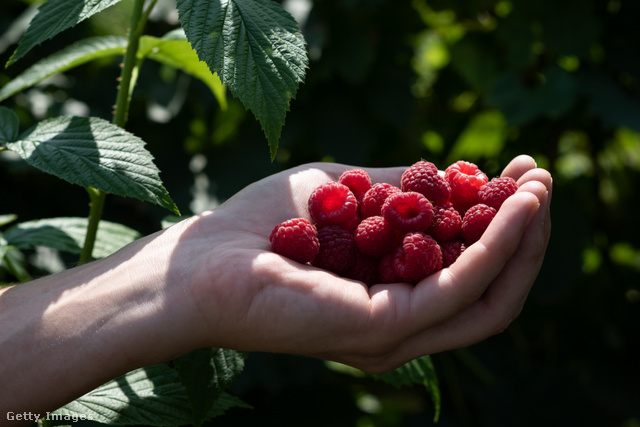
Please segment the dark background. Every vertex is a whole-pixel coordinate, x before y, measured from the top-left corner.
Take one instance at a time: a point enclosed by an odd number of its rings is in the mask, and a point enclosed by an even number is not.
[[[443,399],[439,426],[640,426],[640,232],[636,189],[640,181],[640,44],[638,33],[640,2],[620,0],[414,0],[315,0],[302,25],[310,57],[310,68],[287,117],[276,160],[271,163],[266,139],[254,117],[229,95],[229,108],[223,112],[203,83],[149,61],[144,64],[133,99],[128,129],[146,141],[168,190],[184,215],[211,207],[257,179],[304,162],[325,160],[363,166],[406,166],[424,157],[443,168],[459,158],[475,162],[490,176],[497,175],[512,157],[525,152],[553,174],[552,236],[545,263],[522,314],[506,332],[466,349],[433,355]],[[319,361],[291,356],[253,354],[231,390],[255,409],[237,409],[214,421],[213,425],[344,426],[422,426],[432,424],[433,405],[422,387],[396,389],[367,377],[355,376]],[[119,59],[89,63],[1,103],[19,113],[22,131],[45,117],[74,113],[109,118],[115,98]],[[86,191],[34,170],[5,152],[0,155],[0,214],[16,213],[20,221],[57,216],[87,216]],[[125,34],[130,1],[125,1],[46,42],[8,69],[0,69],[1,86],[32,63],[78,39],[97,34]],[[134,200],[109,197],[103,218],[128,225],[146,234],[158,230],[166,211]],[[0,16],[0,62],[6,63],[17,42],[9,34],[12,25],[28,8],[28,1],[3,0]],[[160,36],[176,26],[170,1],[166,13],[158,13],[148,25],[148,34]],[[35,260],[30,267],[35,275],[43,268]],[[11,280],[6,271],[0,270],[0,280]]]

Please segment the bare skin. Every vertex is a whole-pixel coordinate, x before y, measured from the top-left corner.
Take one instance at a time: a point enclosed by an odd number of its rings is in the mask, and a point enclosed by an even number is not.
[[[166,230],[142,238],[105,259],[0,291],[0,374],[0,414],[51,411],[111,379],[135,368],[169,360],[198,347],[211,346],[241,350],[290,353],[337,361],[372,372],[386,372],[414,358],[474,344],[504,330],[518,316],[541,267],[550,234],[551,176],[527,156],[518,156],[505,169],[502,175],[518,180],[519,191],[507,200],[480,241],[470,246],[454,264],[412,286],[404,284],[381,284],[370,287],[282,257],[270,251],[268,237],[274,225],[291,217],[306,216],[307,197],[317,185],[336,178],[351,166],[323,163],[305,165],[267,177],[240,191],[217,209],[186,220]],[[398,184],[403,168],[367,169],[373,181]]]

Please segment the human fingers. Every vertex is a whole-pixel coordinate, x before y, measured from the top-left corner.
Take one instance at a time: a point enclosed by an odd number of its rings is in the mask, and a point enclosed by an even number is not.
[[[430,354],[474,344],[488,337],[503,331],[520,313],[541,266],[548,241],[550,225],[548,205],[551,195],[539,181],[537,185],[527,185],[524,191],[537,196],[540,203],[538,209],[526,228],[516,251],[505,263],[504,267],[481,296],[461,312],[432,328],[425,329],[399,344],[394,350],[383,359],[377,359],[375,362],[382,362],[383,369],[396,366],[421,355]],[[372,369],[381,369],[374,362]]]
[[[511,161],[504,169],[501,175],[503,177],[507,176],[517,180],[529,170],[537,168],[536,162],[531,156],[525,155],[520,155],[511,160]]]

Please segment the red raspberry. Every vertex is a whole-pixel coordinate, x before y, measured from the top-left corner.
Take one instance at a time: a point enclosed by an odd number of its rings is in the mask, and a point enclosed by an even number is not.
[[[442,242],[455,239],[460,235],[462,222],[462,218],[456,209],[448,205],[440,205],[434,207],[434,216],[427,233],[434,237],[438,242]]]
[[[517,182],[512,177],[496,177],[491,179],[488,183],[482,186],[478,192],[478,202],[492,207],[497,210],[499,209],[504,201],[505,200],[516,192],[518,188]]]
[[[415,192],[401,192],[392,194],[386,200],[381,209],[383,217],[397,229],[404,232],[415,231],[424,231],[430,226],[433,216],[433,207],[430,201],[426,197],[419,193]]]
[[[319,251],[312,263],[314,266],[338,273],[344,273],[352,266],[355,260],[356,248],[353,234],[342,227],[337,225],[329,225],[318,230]]]
[[[340,177],[338,181],[340,183],[347,186],[353,193],[359,203],[361,203],[364,194],[372,187],[372,183],[370,177],[366,171],[362,169],[351,169],[344,172]]]
[[[445,179],[439,175],[437,167],[432,163],[425,161],[419,161],[405,170],[401,178],[401,187],[402,191],[414,191],[423,194],[433,204],[446,204],[449,200],[451,191],[449,185]]]
[[[356,251],[355,261],[350,270],[346,273],[346,277],[365,283],[368,286],[372,286],[380,282],[378,270],[378,258],[368,256],[358,251]]]
[[[403,239],[402,245],[397,248],[393,258],[393,267],[396,275],[406,282],[411,283],[416,283],[431,274],[441,269],[443,261],[440,247],[436,241],[432,237],[421,232],[410,232],[405,235]]]
[[[309,212],[312,220],[315,222],[317,227],[321,228],[327,225],[341,225],[350,230],[354,230],[359,219],[356,218],[357,214],[357,201],[355,197],[348,187],[337,182],[328,182],[317,187],[312,193],[308,201]]]
[[[445,171],[445,178],[451,189],[451,195],[450,200],[453,206],[463,215],[468,208],[476,203],[477,194],[480,188],[488,182],[488,178],[475,164],[461,160],[449,166]]]
[[[364,195],[359,209],[363,219],[372,216],[380,216],[382,206],[389,195],[396,192],[401,192],[400,188],[387,183],[376,183]]]
[[[479,240],[482,235],[489,225],[497,213],[496,209],[493,208],[484,204],[476,204],[468,209],[463,217],[462,228],[462,233],[464,241],[468,246]]]
[[[276,225],[272,231],[269,238],[274,252],[301,263],[311,262],[317,256],[319,249],[318,232],[316,227],[308,220],[304,218],[293,218]]]
[[[357,248],[364,254],[375,257],[380,257],[389,252],[394,250],[401,241],[402,236],[386,219],[381,216],[374,216],[362,220],[356,229],[354,237]]]
[[[453,240],[440,243],[443,260],[443,268],[448,267],[455,262],[458,257],[463,253],[467,246],[462,241],[458,240]]]
[[[402,279],[396,275],[393,265],[395,251],[387,254],[380,258],[378,266],[378,270],[380,282],[385,284],[403,282],[403,279]]]

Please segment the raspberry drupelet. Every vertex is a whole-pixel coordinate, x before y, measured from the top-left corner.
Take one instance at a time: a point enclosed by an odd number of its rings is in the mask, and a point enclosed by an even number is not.
[[[381,215],[381,209],[388,196],[394,193],[401,192],[401,189],[388,183],[376,183],[364,194],[360,208],[360,212],[363,219],[368,217]]]
[[[318,230],[319,251],[312,262],[313,265],[336,273],[343,273],[352,267],[355,260],[356,252],[356,248],[353,234],[341,226],[335,225],[328,225]]]

